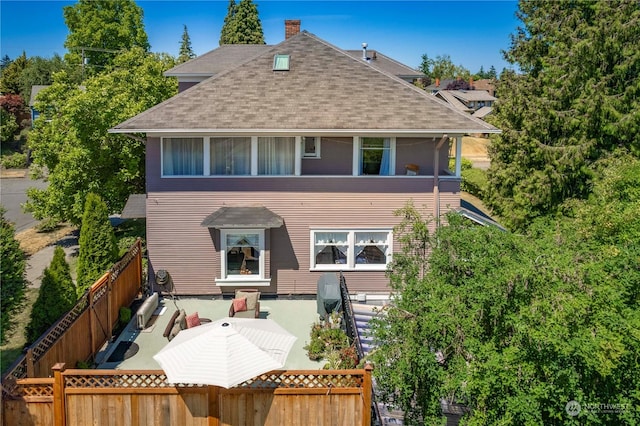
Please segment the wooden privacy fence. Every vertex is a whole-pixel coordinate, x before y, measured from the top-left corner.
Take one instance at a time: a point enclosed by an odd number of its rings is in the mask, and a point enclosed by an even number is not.
[[[27,349],[26,354],[17,360],[2,378],[2,396],[4,400],[12,397],[18,379],[50,376],[52,367],[60,362],[75,366],[79,361],[84,362],[93,358],[111,336],[118,320],[120,307],[130,305],[140,292],[142,284],[142,250],[141,241],[137,240],[127,253],[112,268],[93,284],[78,301],[74,307]]]
[[[5,425],[49,425],[60,426],[92,424],[97,425],[149,426],[154,425],[201,425],[206,426],[245,425],[303,426],[314,425],[356,425],[369,426],[371,422],[371,367],[355,370],[317,370],[271,371],[230,389],[212,386],[168,384],[163,371],[88,370],[65,370],[62,363],[54,366],[54,378],[18,380],[16,389],[21,397],[5,402],[3,420]]]

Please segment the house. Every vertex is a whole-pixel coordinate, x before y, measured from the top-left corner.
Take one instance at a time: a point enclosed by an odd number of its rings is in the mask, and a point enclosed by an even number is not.
[[[434,95],[456,106],[460,103],[464,109],[479,118],[482,118],[490,113],[493,104],[497,99],[484,90],[441,90]]]
[[[308,32],[291,31],[282,43],[271,46],[223,46],[167,73],[178,77],[182,88],[176,96],[110,129],[111,133],[146,134],[146,202],[147,244],[151,282],[157,270],[169,271],[177,295],[229,295],[238,287],[259,288],[264,295],[315,295],[321,274],[342,271],[349,283],[350,291],[370,295],[388,295],[389,287],[385,271],[399,242],[392,229],[401,220],[393,213],[411,200],[417,208],[426,209],[436,217],[460,206],[460,163],[462,135],[473,133],[498,133],[499,129],[454,108],[379,65],[387,58],[376,51],[376,60],[349,53]],[[448,158],[455,155],[457,165],[449,171]]]

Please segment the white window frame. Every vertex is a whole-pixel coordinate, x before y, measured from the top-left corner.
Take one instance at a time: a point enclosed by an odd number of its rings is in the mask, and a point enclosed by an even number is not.
[[[301,142],[302,158],[309,159],[321,159],[321,137],[317,136],[301,136]],[[306,153],[306,139],[308,138],[314,140],[314,145],[315,149],[313,153]]]
[[[208,163],[205,159],[209,154],[208,145],[209,138],[200,136],[171,136],[167,137],[161,137],[160,154],[160,158],[161,178],[195,178],[202,177],[208,175],[209,170]],[[164,167],[164,149],[165,141],[170,139],[202,139],[203,147],[203,174],[191,175],[169,175],[165,174]]]
[[[361,168],[361,164],[363,160],[362,155],[362,140],[368,137],[359,137],[357,136],[353,138],[352,175],[357,176],[380,177],[395,176],[396,172],[396,137],[389,137],[384,139],[389,139],[390,143],[390,164],[389,175],[365,175],[360,172]]]
[[[248,284],[258,286],[270,286],[270,279],[265,277],[265,259],[266,255],[265,242],[265,229],[220,229],[220,256],[221,278],[216,279],[216,284],[220,286],[230,286]],[[227,236],[230,234],[258,234],[259,256],[259,274],[244,275],[240,274],[231,275],[227,274]]]
[[[393,230],[389,228],[350,228],[346,229],[334,228],[314,228],[310,230],[310,271],[386,271],[389,265],[392,261],[393,251]],[[344,264],[316,264],[316,256],[315,252],[316,240],[316,233],[327,233],[325,232],[347,233],[347,262]],[[360,264],[356,263],[355,245],[356,247],[355,234],[364,232],[387,233],[387,238],[386,243],[387,247],[386,254],[386,264]]]

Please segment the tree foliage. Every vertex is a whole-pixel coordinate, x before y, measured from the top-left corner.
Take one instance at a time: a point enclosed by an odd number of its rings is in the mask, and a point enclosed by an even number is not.
[[[185,24],[181,42],[177,63],[182,63],[187,61],[196,57],[196,55],[192,49],[190,37],[188,33],[187,27]]]
[[[263,30],[256,5],[250,0],[241,0],[237,5],[234,0],[230,0],[228,8],[228,12],[225,18],[221,33],[219,44],[265,44]]]
[[[27,67],[28,60],[24,51],[21,56],[10,62],[2,68],[2,73],[0,79],[0,93],[5,94],[19,94],[21,89],[20,78],[23,70]]]
[[[71,277],[69,264],[66,262],[64,249],[56,245],[52,261],[49,267],[44,270],[38,297],[35,302],[31,313],[30,321],[26,329],[26,337],[28,342],[33,342],[41,335],[63,315],[73,307],[77,299],[76,289]]]
[[[20,308],[24,300],[27,283],[25,277],[25,269],[26,265],[23,251],[21,249],[19,243],[15,238],[13,224],[4,217],[4,209],[0,207],[0,317],[0,343],[3,344],[7,333],[13,326],[12,317],[16,311]]]
[[[640,366],[637,361],[640,345],[640,238],[640,161],[628,155],[618,155],[599,162],[593,194],[587,201],[570,201],[564,208],[573,213],[570,217],[539,219],[527,234],[519,235],[473,224],[457,216],[448,216],[449,225],[430,232],[430,224],[410,205],[399,213],[404,219],[399,229],[402,252],[394,256],[390,277],[395,299],[382,319],[374,322],[374,335],[381,347],[372,354],[377,382],[385,397],[404,409],[410,423],[434,424],[441,421],[440,399],[464,403],[472,410],[465,424],[638,424],[640,413],[635,409],[640,401]],[[585,409],[573,418],[564,409],[572,399],[584,406],[616,405],[619,409],[609,413]]]
[[[57,74],[53,85],[39,93],[37,107],[41,114],[36,127],[30,134],[29,139],[33,161],[49,170],[49,185],[45,190],[33,189],[28,190],[29,201],[25,205],[37,219],[52,218],[78,224],[83,213],[86,194],[93,191],[107,202],[109,213],[121,210],[129,194],[145,191],[144,142],[119,135],[108,134],[108,129],[174,95],[178,89],[174,79],[164,77],[163,72],[175,65],[174,59],[167,55],[146,54],[142,49],[134,49],[117,56],[113,69],[88,79],[83,88],[78,87],[64,72]]]
[[[523,24],[512,38],[512,44],[505,57],[523,73],[508,72],[503,74],[497,89],[501,96],[494,109],[492,123],[504,131],[492,140],[490,152],[492,163],[489,173],[491,188],[488,203],[511,227],[523,227],[534,218],[557,211],[565,199],[585,197],[590,192],[595,161],[618,147],[626,147],[636,155],[640,154],[640,62],[640,3],[631,0],[558,2],[550,1],[520,2],[518,15]]]
[[[53,75],[58,72],[69,69],[60,55],[55,54],[52,58],[48,59],[37,56],[28,58],[27,64],[20,75],[20,93],[26,101],[30,99],[32,86],[37,85],[49,85],[53,83]]]
[[[75,5],[63,7],[64,20],[69,30],[64,46],[71,51],[67,56],[67,62],[71,64],[81,64],[82,47],[89,48],[93,50],[85,50],[84,55],[92,69],[103,70],[100,68],[113,63],[115,56],[110,50],[120,51],[131,49],[135,47],[140,48],[146,52],[150,47],[144,27],[142,9],[132,0],[79,0]]]
[[[80,233],[79,242],[79,251],[77,271],[77,284],[78,296],[82,295],[92,284],[113,266],[118,257],[118,248],[114,231],[109,219],[107,207],[105,203],[98,195],[91,193],[87,195]]]
[[[459,77],[463,79],[468,79],[471,75],[470,71],[461,65],[454,65],[449,55],[438,55],[433,59],[429,58],[427,54],[423,54],[422,57],[421,63],[418,69],[432,79],[438,78],[441,79],[454,79]]]

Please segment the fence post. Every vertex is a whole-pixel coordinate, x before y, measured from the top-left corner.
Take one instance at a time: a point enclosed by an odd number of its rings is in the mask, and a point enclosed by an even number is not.
[[[56,363],[52,368],[54,374],[53,395],[53,404],[54,426],[66,426],[66,421],[65,397],[64,384],[64,380],[63,373],[65,369],[65,363]]]
[[[372,374],[373,366],[369,363],[367,363],[364,368],[363,385],[363,405],[362,426],[371,426],[372,397]]]
[[[208,426],[220,426],[220,416],[221,412],[220,399],[220,388],[217,386],[208,386]]]
[[[32,378],[35,377],[34,364],[33,355],[33,351],[31,347],[29,347],[26,354],[25,353],[26,369],[26,373],[28,378]]]

